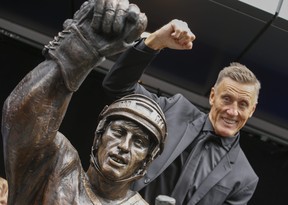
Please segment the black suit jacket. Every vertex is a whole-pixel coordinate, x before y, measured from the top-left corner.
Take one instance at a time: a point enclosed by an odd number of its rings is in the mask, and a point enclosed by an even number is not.
[[[164,112],[166,117],[168,128],[168,136],[165,145],[164,152],[152,162],[145,176],[134,184],[134,189],[138,191],[146,186],[164,171],[195,138],[203,127],[207,114],[203,113],[181,94],[177,94],[169,98],[163,97],[159,97],[155,94],[151,93],[139,84],[138,81],[146,68],[157,54],[143,51],[133,47],[122,54],[114,66],[106,76],[103,82],[103,86],[109,94],[115,97],[120,97],[129,93],[139,93],[144,94],[152,98],[160,105]],[[239,141],[237,141],[227,155],[219,163],[202,183],[190,199],[189,204],[194,204],[205,205],[228,204],[243,205],[247,203],[252,196],[256,188],[259,179],[253,170],[239,145]]]

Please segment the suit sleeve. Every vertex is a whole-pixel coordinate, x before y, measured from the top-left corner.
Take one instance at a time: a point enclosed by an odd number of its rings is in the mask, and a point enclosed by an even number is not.
[[[147,95],[151,97],[151,95],[145,88],[141,86],[138,82],[145,70],[150,64],[157,55],[158,52],[153,51],[146,46],[146,49],[142,40],[121,55],[107,74],[104,79],[102,84],[104,89],[107,93],[113,99],[119,98],[125,95],[133,93],[139,93]]]

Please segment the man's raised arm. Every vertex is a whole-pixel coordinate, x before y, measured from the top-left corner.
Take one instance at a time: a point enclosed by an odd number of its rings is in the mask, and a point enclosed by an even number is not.
[[[196,37],[191,31],[188,26],[186,22],[180,20],[174,19],[154,32],[149,35],[146,39],[143,39],[134,46],[121,55],[113,67],[108,73],[105,77],[103,83],[103,87],[107,92],[107,93],[113,97],[118,98],[130,93],[136,92],[142,93],[146,95],[150,95],[146,91],[146,90],[139,87],[137,83],[140,78],[142,74],[152,61],[156,57],[160,50],[166,48],[178,50],[185,50],[192,49],[193,43]]]

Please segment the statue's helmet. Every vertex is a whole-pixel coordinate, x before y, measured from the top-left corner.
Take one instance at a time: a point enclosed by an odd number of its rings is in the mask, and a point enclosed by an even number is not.
[[[164,146],[165,141],[167,134],[167,129],[166,120],[163,112],[159,105],[155,101],[148,97],[144,95],[138,94],[132,94],[121,98],[115,101],[109,106],[105,106],[99,116],[99,120],[93,145],[92,150],[92,154],[91,159],[94,165],[99,170],[97,159],[94,158],[93,150],[97,150],[98,141],[107,125],[111,120],[123,119],[127,119],[135,122],[145,128],[150,134],[153,139],[154,143],[149,152],[141,170],[138,171],[137,176],[132,177],[128,179],[130,179],[144,175],[148,165],[153,161],[155,157],[162,153]]]

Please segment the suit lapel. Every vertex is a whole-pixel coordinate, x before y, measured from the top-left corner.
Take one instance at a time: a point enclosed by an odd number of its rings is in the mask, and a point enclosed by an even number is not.
[[[202,128],[207,117],[207,115],[202,115],[202,116],[193,121],[189,122],[186,128],[185,133],[182,138],[179,139],[174,136],[170,136],[168,132],[168,137],[171,137],[170,143],[165,144],[165,149],[167,149],[166,152],[164,151],[161,155],[157,157],[149,167],[145,176],[134,183],[133,188],[133,189],[138,190],[142,188],[146,185],[145,180],[153,181],[151,180],[153,180],[163,172],[179,155],[195,138],[199,133]],[[170,153],[171,149],[172,150],[174,151]]]
[[[207,117],[207,115],[204,115],[188,124],[188,125],[184,135],[183,136],[180,140],[174,147],[175,147],[169,158],[167,158],[166,162],[162,167],[160,171],[161,174],[178,156],[187,148],[187,147],[198,135],[202,128],[204,124]]]
[[[232,168],[232,164],[234,164],[236,160],[240,150],[239,141],[239,136],[234,145],[228,153],[223,158],[208,176],[202,183],[199,187],[195,192],[192,197],[189,201],[188,205],[193,205],[199,202],[212,187],[223,178],[230,172]]]

